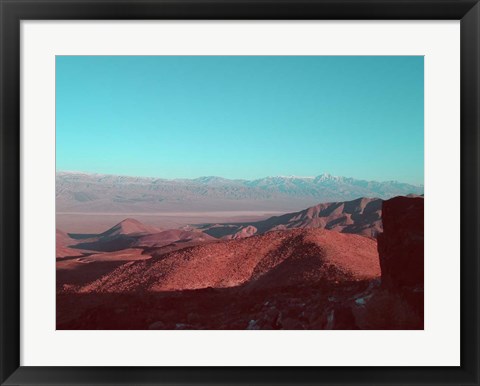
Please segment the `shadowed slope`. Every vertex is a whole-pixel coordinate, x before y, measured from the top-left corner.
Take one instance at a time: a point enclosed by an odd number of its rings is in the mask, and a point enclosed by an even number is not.
[[[186,246],[214,240],[214,238],[198,230],[191,230],[172,229],[163,231],[158,228],[143,224],[136,220],[132,219],[126,219],[105,232],[84,240],[76,244],[75,248],[81,248],[103,252],[112,252],[134,247],[137,248],[160,248],[175,243],[182,243]],[[181,248],[181,245],[176,246]]]
[[[215,241],[215,238],[205,233],[195,230],[194,231],[178,229],[172,229],[140,237],[135,243],[134,246],[138,247],[153,248],[163,247],[170,244],[175,243],[200,243],[210,241]]]
[[[132,247],[140,236],[161,232],[161,229],[142,223],[137,220],[131,218],[127,218],[101,234],[95,235],[87,235],[86,239],[84,235],[74,235],[78,240],[75,248],[92,250],[102,252],[112,252]]]
[[[91,254],[80,257],[58,260],[56,264],[56,283],[58,289],[65,290],[77,287],[96,280],[109,273],[120,266],[130,261],[145,259],[152,257],[148,253],[144,253],[143,249],[127,249],[120,251]]]
[[[58,229],[56,231],[56,258],[62,258],[79,256],[83,256],[87,252],[79,249],[71,248],[73,246],[78,242],[73,239],[66,233]]]
[[[155,227],[142,223],[137,220],[131,218],[127,218],[106,231],[99,235],[101,237],[108,237],[124,235],[136,235],[149,234],[161,232],[160,228]]]
[[[301,211],[273,217],[258,222],[235,224],[206,224],[199,227],[204,232],[215,237],[235,238],[256,233],[264,233],[268,231],[298,228],[321,228],[338,231],[338,232],[359,234],[370,237],[375,237],[377,233],[382,230],[381,213],[382,200],[377,198],[360,198],[352,201],[327,203],[319,204]]]

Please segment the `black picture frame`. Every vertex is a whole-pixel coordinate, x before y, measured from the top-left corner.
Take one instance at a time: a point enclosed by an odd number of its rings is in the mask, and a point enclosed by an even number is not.
[[[0,188],[1,208],[0,231],[1,263],[0,268],[1,282],[0,379],[1,385],[128,385],[193,385],[207,384],[226,385],[314,385],[354,385],[358,384],[379,385],[479,385],[479,242],[479,179],[480,35],[480,4],[475,0],[178,0],[0,0],[1,26],[1,120],[0,138],[1,147]],[[20,20],[34,20],[189,19],[328,19],[359,20],[363,19],[408,20],[460,20],[461,24],[461,367],[119,367],[20,367],[20,88]]]

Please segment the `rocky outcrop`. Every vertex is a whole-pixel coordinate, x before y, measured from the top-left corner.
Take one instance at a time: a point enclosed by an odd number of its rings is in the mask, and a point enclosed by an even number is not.
[[[397,197],[383,202],[383,232],[377,236],[382,276],[382,286],[395,290],[401,290],[407,288],[423,288],[424,278],[424,201],[423,197]]]
[[[257,228],[253,227],[255,226],[248,225],[239,229],[236,233],[231,236],[224,237],[227,239],[231,238],[232,239],[237,239],[246,238],[252,236],[257,233]]]
[[[377,238],[381,270],[381,282],[356,298],[353,308],[357,327],[364,329],[423,329],[424,323],[424,197],[396,197],[383,203],[383,233],[379,234]]]

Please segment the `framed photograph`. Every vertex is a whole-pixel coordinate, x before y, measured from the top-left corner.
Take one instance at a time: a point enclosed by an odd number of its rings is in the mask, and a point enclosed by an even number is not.
[[[1,385],[79,384],[240,385],[426,384],[479,385],[479,278],[478,259],[480,5],[474,0],[367,1],[182,1],[0,0],[1,24],[1,331]]]

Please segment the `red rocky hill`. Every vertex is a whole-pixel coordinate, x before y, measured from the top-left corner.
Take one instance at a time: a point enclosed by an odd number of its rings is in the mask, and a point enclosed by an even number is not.
[[[187,248],[142,261],[126,264],[99,280],[84,287],[81,292],[108,292],[169,291],[206,288],[210,287],[219,288],[239,286],[248,282],[254,288],[274,287],[310,283],[326,280],[331,281],[358,280],[372,279],[381,275],[375,241],[361,236],[342,234],[321,229],[297,229],[293,230],[268,232],[267,234],[243,239],[219,242]]]

